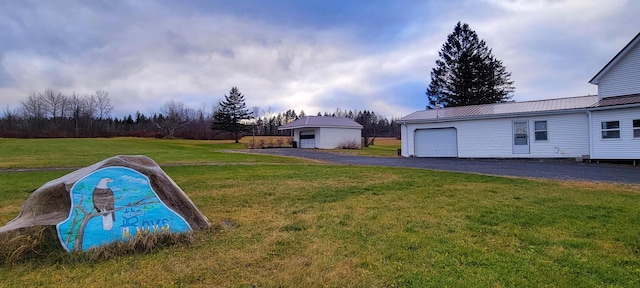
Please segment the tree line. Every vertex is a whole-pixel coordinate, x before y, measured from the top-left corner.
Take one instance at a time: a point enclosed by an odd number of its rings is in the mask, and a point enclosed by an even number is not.
[[[119,118],[111,115],[114,108],[108,92],[101,90],[89,95],[65,94],[54,89],[47,89],[41,92],[32,92],[14,109],[7,107],[0,116],[0,137],[13,138],[119,137],[123,136],[194,139],[238,139],[245,135],[268,136],[290,136],[290,131],[278,131],[279,127],[306,116],[304,111],[297,112],[291,109],[284,112],[276,113],[270,108],[265,110],[258,107],[247,108],[243,98],[237,87],[233,87],[223,101],[219,101],[210,107],[209,111],[203,107],[194,109],[174,100],[163,103],[158,112],[148,115],[138,111]],[[333,117],[347,117],[363,125],[363,135],[366,145],[373,144],[375,137],[399,137],[399,128],[394,118],[390,119],[372,111],[346,110],[337,109],[332,112],[317,113],[318,116]]]

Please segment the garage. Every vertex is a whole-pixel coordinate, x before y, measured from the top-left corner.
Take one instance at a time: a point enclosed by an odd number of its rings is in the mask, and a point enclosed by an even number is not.
[[[341,117],[306,116],[285,125],[278,127],[278,130],[291,130],[291,135],[294,141],[299,144],[295,147],[311,149],[335,149],[340,147],[346,143],[356,143],[358,150],[360,147],[362,130],[363,126],[349,118]]]
[[[315,131],[301,131],[300,134],[300,148],[303,148],[312,149],[316,148],[315,137]]]
[[[421,129],[415,131],[415,157],[458,157],[457,136],[457,132],[456,128],[438,128],[436,129]]]

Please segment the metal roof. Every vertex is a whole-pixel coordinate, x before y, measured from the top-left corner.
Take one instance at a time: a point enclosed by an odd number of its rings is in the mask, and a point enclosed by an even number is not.
[[[607,97],[600,100],[596,103],[589,108],[592,108],[607,107],[624,105],[635,104],[639,104],[640,102],[640,94],[632,94],[630,95],[610,97]]]
[[[436,121],[457,120],[462,120],[466,118],[493,118],[518,114],[533,114],[550,113],[578,109],[585,109],[597,103],[598,101],[598,96],[582,96],[574,97],[521,102],[512,102],[452,107],[417,111],[402,118],[398,121],[418,122],[423,121],[432,122]]]
[[[294,129],[301,128],[316,128],[320,127],[327,128],[353,128],[362,129],[363,126],[351,119],[343,117],[316,116],[315,116],[309,116],[300,118],[288,124],[279,127],[278,130]]]

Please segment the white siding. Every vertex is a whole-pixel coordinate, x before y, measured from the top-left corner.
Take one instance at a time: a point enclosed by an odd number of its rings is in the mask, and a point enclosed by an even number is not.
[[[581,157],[589,153],[589,138],[588,117],[585,111],[571,114],[510,118],[473,120],[449,122],[420,124],[406,124],[401,128],[402,146],[402,156],[407,157],[415,156],[415,141],[414,137],[416,129],[441,128],[457,128],[458,157],[463,158],[566,158]],[[513,137],[512,124],[514,120],[523,121],[529,121],[530,149],[530,154],[513,154]],[[547,121],[548,141],[534,141],[534,121]]]
[[[640,119],[640,108],[630,108],[626,109],[621,109],[598,111],[593,111],[591,117],[592,137],[591,141],[592,149],[591,159],[640,159],[640,138],[633,138],[633,126],[632,121],[635,119]],[[620,139],[602,139],[601,135],[601,123],[604,121],[620,121]]]
[[[599,79],[598,90],[599,97],[603,98],[606,97],[619,96],[640,93],[640,45],[636,45],[635,47],[629,47],[631,50],[614,65]]]
[[[361,144],[361,129],[357,128],[326,128],[322,127],[324,128],[319,128],[319,130],[316,134],[316,147],[322,149],[332,149],[337,148],[341,144],[347,142],[356,142],[359,148]]]

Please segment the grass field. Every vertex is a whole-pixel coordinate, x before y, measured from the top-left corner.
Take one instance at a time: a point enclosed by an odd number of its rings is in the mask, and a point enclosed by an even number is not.
[[[117,138],[113,139],[92,139],[0,140],[0,167],[73,167],[91,164],[114,153],[144,154],[154,157],[218,229],[200,234],[195,243],[156,250],[152,253],[117,256],[103,261],[84,261],[50,257],[0,267],[0,287],[58,286],[227,287],[471,287],[638,287],[640,282],[640,195],[638,186],[590,183],[532,180],[399,168],[328,165],[309,161],[260,155],[219,152],[243,146],[229,143],[198,141]],[[70,171],[0,172],[0,222],[5,223],[16,216],[29,191]],[[88,155],[59,155],[79,150]],[[165,164],[188,163],[182,167]]]

